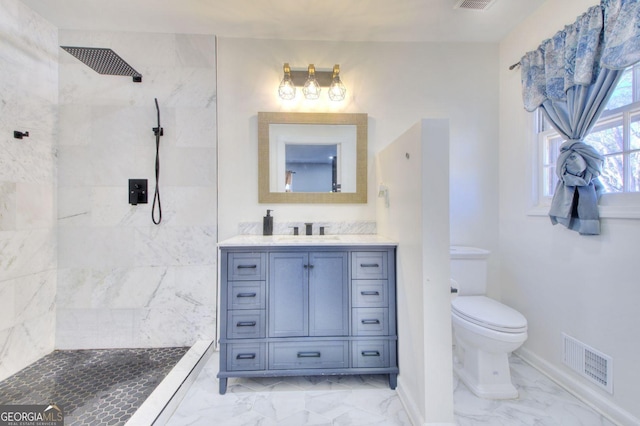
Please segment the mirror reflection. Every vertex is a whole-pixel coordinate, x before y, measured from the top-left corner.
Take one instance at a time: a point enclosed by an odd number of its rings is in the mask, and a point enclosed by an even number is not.
[[[285,144],[285,192],[341,192],[341,185],[338,178],[338,170],[339,164],[337,152],[338,144],[320,145],[290,144]]]
[[[359,203],[366,202],[367,114],[295,113],[270,113],[260,112],[258,116],[259,162],[259,202],[336,203]]]

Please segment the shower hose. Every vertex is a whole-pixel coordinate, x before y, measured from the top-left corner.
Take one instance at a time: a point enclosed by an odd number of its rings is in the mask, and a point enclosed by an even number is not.
[[[153,223],[157,225],[161,223],[162,217],[162,210],[160,198],[159,185],[159,171],[160,167],[159,152],[160,138],[163,134],[163,130],[160,124],[160,112],[158,104],[157,98],[155,98],[155,103],[157,111],[157,127],[153,129],[156,137],[156,148],[155,171],[155,189],[153,202],[152,209],[152,217]],[[156,217],[156,205],[158,211],[157,220]]]

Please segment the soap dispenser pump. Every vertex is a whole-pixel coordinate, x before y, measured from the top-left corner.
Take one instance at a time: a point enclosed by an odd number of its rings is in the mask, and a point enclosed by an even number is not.
[[[266,216],[263,217],[263,235],[268,236],[272,235],[273,233],[273,216],[270,215],[273,210],[268,209],[267,212]]]

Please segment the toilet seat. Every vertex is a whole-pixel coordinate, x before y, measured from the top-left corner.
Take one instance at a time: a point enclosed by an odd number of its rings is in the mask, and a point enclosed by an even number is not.
[[[451,303],[452,311],[457,315],[465,320],[480,326],[496,331],[507,333],[521,333],[527,331],[527,322],[525,317],[519,312],[499,302],[484,296],[461,296],[454,299]]]

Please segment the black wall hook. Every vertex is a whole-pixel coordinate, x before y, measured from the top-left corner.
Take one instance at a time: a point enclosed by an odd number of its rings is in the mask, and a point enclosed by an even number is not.
[[[14,138],[19,139],[23,139],[23,137],[29,137],[29,133],[28,131],[26,132],[14,131]]]

